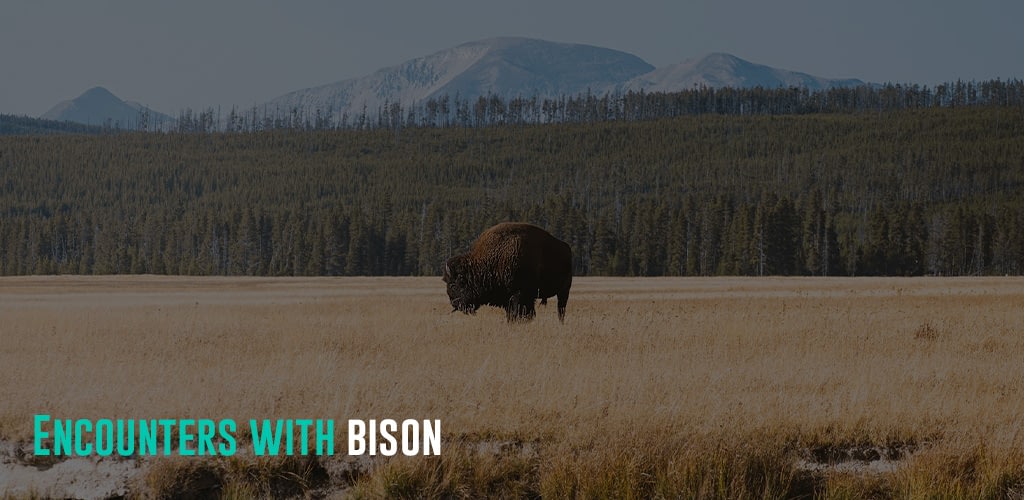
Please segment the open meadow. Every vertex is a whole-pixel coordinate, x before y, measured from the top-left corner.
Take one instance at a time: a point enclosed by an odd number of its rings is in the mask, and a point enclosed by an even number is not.
[[[206,493],[226,497],[309,495],[483,497],[924,497],[1003,498],[1024,496],[1024,278],[576,278],[564,325],[558,322],[553,302],[539,307],[535,322],[506,325],[503,311],[485,307],[475,317],[451,313],[441,278],[197,278],[142,276],[100,277],[0,277],[0,496]],[[336,428],[342,455],[315,458],[189,457],[90,460],[76,472],[30,454],[35,413],[62,418],[222,418],[440,419],[444,437],[440,457],[349,457],[343,454],[347,429]],[[112,489],[83,493],[85,479],[60,478],[120,465]]]

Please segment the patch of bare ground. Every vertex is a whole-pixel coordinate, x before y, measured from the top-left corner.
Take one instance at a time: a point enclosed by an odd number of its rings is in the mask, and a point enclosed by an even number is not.
[[[878,445],[867,443],[858,445],[838,445],[834,444],[820,445],[804,449],[799,452],[800,457],[796,463],[797,469],[817,473],[841,473],[863,475],[891,474],[897,471],[899,467],[906,465],[917,447],[915,443],[904,443],[884,445]]]
[[[368,457],[329,456],[307,456],[255,457],[250,448],[230,457],[184,457],[172,455],[168,457],[38,457],[33,455],[31,443],[0,441],[0,496],[17,498],[25,497],[103,499],[136,496],[160,498],[242,498],[259,497],[268,498],[323,497],[347,491],[375,465]]]
[[[140,472],[138,460],[95,456],[58,460],[51,457],[38,457],[32,454],[32,447],[30,443],[0,440],[0,496],[23,497],[102,499],[123,497],[130,492],[129,483]]]

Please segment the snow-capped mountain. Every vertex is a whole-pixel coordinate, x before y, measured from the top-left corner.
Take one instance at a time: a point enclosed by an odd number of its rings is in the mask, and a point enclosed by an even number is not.
[[[170,116],[154,111],[136,102],[127,102],[122,100],[103,87],[93,87],[74,99],[61,102],[42,115],[40,118],[61,121],[68,121],[93,125],[105,125],[125,129],[137,129],[144,111],[148,112],[148,121],[147,128],[158,129],[174,120]]]
[[[559,43],[535,39],[508,37],[475,41],[379,70],[373,74],[288,93],[264,104],[262,108],[276,116],[298,110],[311,116],[317,111],[339,118],[344,114],[354,118],[365,110],[372,117],[385,103],[399,103],[406,106],[446,95],[470,100],[491,94],[505,98],[518,96],[539,98],[581,94],[588,91],[598,94],[616,90],[675,91],[690,89],[702,85],[714,87],[804,87],[814,90],[840,86],[855,86],[864,83],[855,79],[829,79],[752,63],[728,54],[716,53],[704,57],[657,69],[638,57],[621,51],[581,44]]]
[[[829,79],[798,72],[790,71],[753,63],[725,53],[712,53],[701,58],[663,67],[633,78],[623,84],[621,89],[670,92],[705,86],[717,88],[726,87],[740,88],[760,86],[766,88],[789,87],[800,87],[812,90],[856,86],[864,84],[860,79]]]
[[[632,78],[651,71],[655,68],[638,57],[620,51],[587,45],[560,43],[524,38],[506,37],[470,42],[398,65],[382,69],[370,75],[288,93],[266,103],[266,109],[286,111],[292,109],[329,111],[338,117],[344,112],[352,116],[362,112],[364,106],[373,113],[385,102],[407,105],[443,95],[472,98],[493,93],[502,97],[576,95],[587,91],[602,92]]]

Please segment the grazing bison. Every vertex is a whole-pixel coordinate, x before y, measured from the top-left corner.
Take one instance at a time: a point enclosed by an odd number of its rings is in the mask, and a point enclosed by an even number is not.
[[[572,280],[572,255],[569,245],[557,239],[539,227],[523,223],[505,222],[488,229],[479,236],[468,253],[452,257],[446,262],[443,277],[453,309],[468,314],[474,313],[482,304],[504,308],[508,322],[531,320],[535,315],[534,301],[539,297],[544,305],[548,297],[557,296],[558,319],[563,322]]]

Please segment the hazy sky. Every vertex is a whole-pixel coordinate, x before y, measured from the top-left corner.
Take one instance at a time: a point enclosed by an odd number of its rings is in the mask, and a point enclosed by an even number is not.
[[[910,82],[930,85],[957,79],[1024,78],[1024,28],[1024,3],[1019,0],[835,0],[587,0],[459,0],[346,2],[321,0],[165,0],[1,0],[0,5],[0,112],[38,116],[59,102],[99,84],[125,100],[135,100],[173,116],[184,107],[251,106],[290,91],[362,75],[469,41],[498,36],[527,36],[555,41],[584,43],[627,51],[659,67],[715,51],[728,52],[750,61],[826,77],[853,77],[876,82]]]

